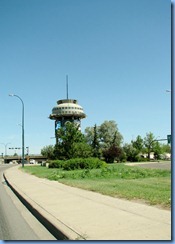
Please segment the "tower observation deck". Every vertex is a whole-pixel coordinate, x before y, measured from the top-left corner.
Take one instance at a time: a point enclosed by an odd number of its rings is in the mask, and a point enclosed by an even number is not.
[[[60,127],[64,127],[65,123],[69,121],[70,122],[72,122],[78,125],[79,125],[79,129],[81,130],[81,119],[85,118],[86,116],[82,107],[79,105],[77,100],[73,99],[63,99],[57,101],[57,104],[54,108],[53,106],[52,112],[49,117],[51,120],[55,120],[55,131],[56,143],[57,141],[57,131]]]

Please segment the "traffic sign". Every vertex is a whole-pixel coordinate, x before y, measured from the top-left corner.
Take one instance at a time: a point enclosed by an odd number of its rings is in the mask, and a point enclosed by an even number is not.
[[[171,135],[167,135],[168,144],[171,144]]]

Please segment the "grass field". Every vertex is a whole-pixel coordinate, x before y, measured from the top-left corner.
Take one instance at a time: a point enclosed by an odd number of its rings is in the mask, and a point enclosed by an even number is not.
[[[133,166],[134,167],[127,166],[123,164],[114,164],[112,165],[108,165],[107,168],[88,170],[80,170],[64,171],[60,169],[50,169],[45,167],[39,166],[28,166],[23,168],[24,171],[42,178],[46,178],[50,180],[55,180],[61,183],[80,188],[92,191],[97,192],[114,197],[118,197],[136,201],[140,201],[152,205],[157,205],[163,208],[170,209],[171,205],[171,170],[145,169]]]

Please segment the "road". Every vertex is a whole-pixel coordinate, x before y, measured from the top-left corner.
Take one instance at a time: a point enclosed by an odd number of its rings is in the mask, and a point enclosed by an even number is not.
[[[19,200],[9,187],[6,184],[3,177],[3,172],[10,167],[14,167],[13,166],[7,165],[0,165],[0,240],[56,240],[39,221],[35,218]]]
[[[171,161],[168,161],[164,162],[150,162],[134,163],[128,163],[125,165],[131,166],[135,166],[143,168],[150,168],[154,169],[171,170]]]

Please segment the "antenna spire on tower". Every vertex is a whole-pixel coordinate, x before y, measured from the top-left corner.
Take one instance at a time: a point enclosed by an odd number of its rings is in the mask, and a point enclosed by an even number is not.
[[[68,75],[66,75],[66,86],[67,98],[68,100]]]

